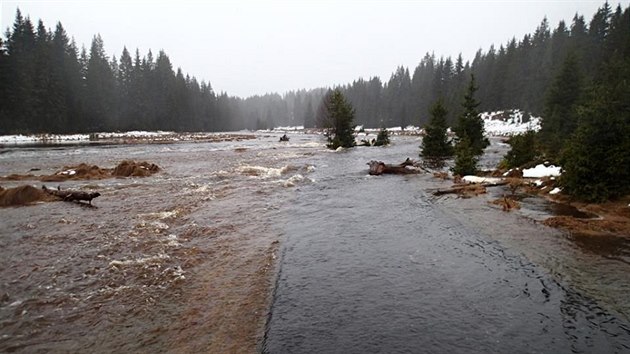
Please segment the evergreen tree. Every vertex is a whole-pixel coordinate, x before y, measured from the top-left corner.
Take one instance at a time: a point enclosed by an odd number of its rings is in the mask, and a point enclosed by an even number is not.
[[[603,62],[604,48],[604,44],[610,32],[612,10],[608,2],[606,1],[603,6],[598,9],[590,22],[588,31],[589,41],[589,50],[587,58],[591,63],[593,69],[599,69],[598,66]]]
[[[477,110],[479,103],[474,96],[477,89],[475,82],[474,75],[471,75],[471,79],[462,104],[464,111],[460,116],[454,129],[457,136],[455,147],[455,165],[453,172],[460,175],[468,174],[472,174],[476,172],[476,165],[479,158],[483,153],[483,150],[489,145],[489,141],[484,135],[484,129],[483,122]]]
[[[109,61],[105,53],[103,41],[100,35],[93,36],[93,38],[86,70],[86,111],[87,129],[90,131],[109,130],[114,128],[111,121],[111,113],[113,108],[114,86],[114,78]]]
[[[134,77],[134,70],[132,58],[126,47],[124,47],[120,59],[120,63],[118,69],[117,84],[117,88],[119,107],[118,111],[120,116],[119,125],[120,129],[126,130],[132,128],[132,106],[131,101]]]
[[[382,127],[378,134],[375,143],[374,141],[374,146],[381,146],[388,145],[390,144],[389,133],[387,129]]]
[[[429,122],[425,127],[425,136],[423,137],[420,156],[430,164],[438,167],[442,167],[445,159],[453,156],[453,147],[447,135],[447,130],[448,128],[446,118],[448,113],[441,100],[437,100],[432,106],[430,112],[431,117]]]
[[[59,119],[63,127],[62,131],[70,133],[79,131],[82,115],[80,103],[80,99],[83,95],[81,74],[77,56],[77,49],[75,44],[69,40],[67,35],[61,23],[57,23],[52,41],[52,65],[53,75],[59,83],[57,90],[59,95],[63,101]]]
[[[472,152],[475,156],[480,156],[485,148],[490,144],[488,140],[484,135],[484,125],[477,108],[481,104],[475,99],[474,95],[478,88],[475,83],[475,78],[472,74],[462,105],[464,111],[459,117],[454,130],[457,136],[457,145],[466,138],[469,143],[471,144]]]
[[[392,126],[405,126],[412,120],[408,115],[407,107],[410,101],[411,85],[409,70],[401,66],[396,71],[391,77],[387,85],[384,90],[384,94],[389,103],[387,107],[387,125]]]
[[[578,107],[582,92],[582,77],[575,56],[570,53],[565,60],[563,65],[559,73],[556,77],[547,94],[541,130],[539,136],[544,151],[548,157],[553,158],[559,156],[560,152],[566,141],[576,129],[578,118]]]
[[[479,156],[475,154],[473,149],[472,144],[467,136],[466,136],[458,142],[455,147],[455,165],[452,169],[453,174],[461,176],[469,175],[473,175],[477,173],[477,164],[479,160]]]
[[[164,127],[169,130],[179,130],[177,126],[178,123],[174,114],[175,109],[174,105],[175,89],[175,75],[170,60],[164,51],[160,50],[157,57],[152,73],[151,78],[154,83],[151,89],[151,94],[152,104],[155,109],[154,117],[155,121],[155,130],[159,127]]]
[[[528,132],[510,137],[508,144],[512,147],[505,156],[504,163],[506,168],[513,168],[520,167],[529,162],[533,161],[537,158],[536,139],[536,135],[534,131],[528,131]]]
[[[307,128],[314,128],[315,126],[315,115],[312,104],[311,100],[308,100],[307,106],[304,115],[304,127]]]
[[[339,147],[349,148],[355,146],[355,139],[353,133],[353,128],[354,110],[351,105],[347,102],[340,89],[335,89],[329,97],[329,101],[327,105],[329,120],[330,124],[327,128],[328,130],[326,134],[328,141],[327,147],[331,149],[336,149]]]
[[[5,120],[7,124],[5,129],[7,133],[28,133],[35,124],[38,106],[35,94],[35,75],[36,68],[34,59],[35,55],[36,38],[34,28],[28,16],[24,18],[18,8],[12,30],[7,32],[6,54],[7,53],[6,65],[8,69],[6,73],[9,87],[7,96],[1,99],[6,100],[7,116]]]
[[[3,130],[9,125],[8,118],[9,114],[8,113],[7,98],[9,94],[8,91],[9,87],[8,82],[8,71],[6,51],[2,37],[0,37],[0,97],[4,97],[5,99],[0,99],[0,127],[6,127],[4,129],[0,128],[0,134],[5,133]]]
[[[475,98],[475,93],[478,88],[475,83],[475,76],[471,74],[467,90],[462,103],[462,106],[464,110],[457,120],[457,124],[453,129],[457,137],[458,142],[467,137],[471,144],[472,150],[475,155],[481,155],[483,151],[490,143],[484,135],[483,121],[477,109],[480,103]]]
[[[630,57],[622,55],[612,55],[602,71],[580,113],[579,125],[575,133],[569,141],[562,157],[563,172],[561,180],[565,192],[581,200],[596,202],[617,198],[630,193],[630,133],[630,64]]]
[[[35,40],[34,56],[33,58],[34,62],[33,91],[35,116],[30,120],[29,127],[32,131],[39,132],[51,131],[58,132],[63,123],[58,120],[59,116],[62,116],[64,108],[60,91],[59,83],[54,76],[51,57],[51,37],[41,20],[39,20]]]
[[[333,92],[332,90],[328,89],[324,95],[321,99],[317,109],[316,116],[315,115],[316,123],[316,128],[322,128],[327,129],[333,126],[332,118],[330,114],[331,110],[331,104]]]

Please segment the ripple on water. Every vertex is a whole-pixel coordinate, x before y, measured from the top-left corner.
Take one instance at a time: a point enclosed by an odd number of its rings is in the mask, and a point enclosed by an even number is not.
[[[263,351],[267,353],[300,352],[484,352],[592,352],[595,348],[607,352],[620,352],[630,349],[630,336],[625,318],[617,315],[613,306],[595,300],[584,287],[575,287],[556,271],[574,275],[596,264],[586,258],[577,256],[588,265],[565,261],[564,257],[574,252],[570,245],[550,239],[543,240],[539,225],[498,213],[479,200],[448,199],[445,205],[423,193],[423,185],[434,185],[426,176],[403,177],[397,176],[364,177],[362,150],[353,150],[327,158],[325,163],[317,162],[318,184],[301,188],[294,204],[286,211],[288,220],[301,220],[285,226],[288,237],[283,250],[282,264]],[[569,271],[539,260],[530,250],[575,268]],[[544,248],[548,242],[555,242],[550,252]],[[374,155],[392,153],[376,149]],[[399,146],[397,151],[403,156],[407,153]]]

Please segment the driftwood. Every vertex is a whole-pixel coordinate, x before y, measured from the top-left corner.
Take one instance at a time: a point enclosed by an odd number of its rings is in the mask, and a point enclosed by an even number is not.
[[[466,194],[464,193],[480,194],[485,193],[485,188],[490,187],[501,186],[509,184],[509,181],[499,181],[501,182],[492,183],[470,184],[456,185],[451,188],[447,189],[438,190],[432,193],[437,196],[448,194]]]
[[[45,187],[47,186],[42,186],[42,189],[46,192],[52,195],[56,196],[60,198],[64,201],[78,201],[76,202],[87,201],[91,206],[91,201],[95,198],[100,196],[101,194],[97,192],[72,191],[71,190],[49,189]]]
[[[377,161],[373,160],[368,163],[369,167],[369,175],[394,174],[416,174],[421,172],[421,169],[414,165],[414,162],[408,158],[402,163],[397,165],[392,165],[386,164],[381,161]],[[414,168],[407,168],[412,167]]]

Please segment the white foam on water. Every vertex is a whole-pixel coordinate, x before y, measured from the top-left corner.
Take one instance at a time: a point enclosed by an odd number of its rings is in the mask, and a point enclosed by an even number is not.
[[[159,220],[163,220],[169,218],[174,218],[179,216],[180,212],[179,210],[173,210],[171,211],[167,211],[151,213],[141,214],[138,215],[140,218],[152,220],[155,219]]]
[[[173,234],[169,234],[165,239],[166,243],[167,246],[172,247],[179,247],[182,245],[178,242],[178,238],[177,235]]]
[[[253,177],[259,177],[263,179],[278,177],[287,172],[291,167],[287,165],[281,168],[272,168],[260,166],[246,165],[237,167],[236,171],[241,174]]]
[[[310,183],[314,182],[309,178],[305,177],[304,176],[300,174],[296,174],[288,179],[279,181],[283,184],[284,187],[290,188],[288,187],[293,187],[299,184],[304,183]]]
[[[292,145],[296,147],[309,148],[320,148],[325,147],[325,144],[316,142],[306,142],[304,143],[303,143]]]
[[[170,259],[170,256],[166,254],[158,254],[158,255],[147,257],[135,259],[127,260],[116,260],[110,261],[109,266],[119,268],[117,267],[128,266],[139,265],[161,263],[162,261]]]

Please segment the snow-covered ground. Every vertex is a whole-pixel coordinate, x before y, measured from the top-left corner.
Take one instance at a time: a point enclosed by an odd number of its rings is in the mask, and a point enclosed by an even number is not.
[[[23,144],[43,142],[51,142],[55,143],[88,141],[92,139],[108,139],[131,138],[154,138],[174,135],[174,132],[169,132],[157,131],[153,132],[147,131],[130,131],[128,132],[105,132],[89,134],[44,134],[22,135],[10,135],[0,136],[0,144]]]
[[[481,117],[484,122],[485,134],[491,136],[510,136],[524,133],[531,130],[536,131],[540,130],[542,117],[536,117],[517,109],[504,111],[488,112],[481,113]]]
[[[168,131],[128,131],[126,132],[103,132],[87,134],[74,134],[70,135],[50,134],[16,135],[10,135],[0,136],[0,144],[14,145],[38,143],[54,143],[59,144],[66,143],[70,144],[80,142],[104,140],[126,140],[149,141],[155,142],[162,141],[191,141],[220,139],[222,135],[226,135],[228,133],[198,132],[189,132],[183,133]],[[245,132],[232,132],[231,134],[247,133]]]
[[[489,184],[498,183],[504,180],[502,178],[488,177],[482,177],[470,175],[467,175],[462,178],[463,182],[474,184]]]
[[[281,127],[276,127],[272,130],[275,131],[281,131],[279,132],[286,131],[300,131],[304,130],[304,126],[279,126]]]
[[[532,168],[527,169],[523,169],[523,178],[539,178],[551,176],[552,177],[556,177],[561,175],[561,167],[557,167],[553,165],[547,166],[543,164],[540,164]]]
[[[87,134],[58,135],[56,134],[39,134],[37,135],[10,135],[0,136],[0,144],[25,144],[39,142],[68,142],[89,141],[89,135]]]
[[[515,109],[511,110],[481,113],[484,124],[486,135],[491,136],[510,136],[523,133],[530,130],[539,131],[541,124],[541,118],[532,116],[522,111]],[[92,138],[103,139],[154,139],[158,140],[169,139],[183,141],[200,139],[202,134],[208,135],[213,133],[178,133],[167,131],[129,131],[127,132],[103,132],[92,134]],[[0,144],[23,144],[43,142],[66,143],[90,141],[90,134],[75,134],[69,135],[47,134],[37,134],[35,135],[12,135],[0,136]],[[419,127],[410,125],[404,128],[399,126],[386,128],[392,135],[405,134],[420,134],[423,130]],[[281,126],[273,129],[274,132],[286,132],[299,133],[305,130],[303,126]],[[363,131],[368,135],[377,134],[380,129],[364,129],[362,125],[355,127],[356,132]]]

